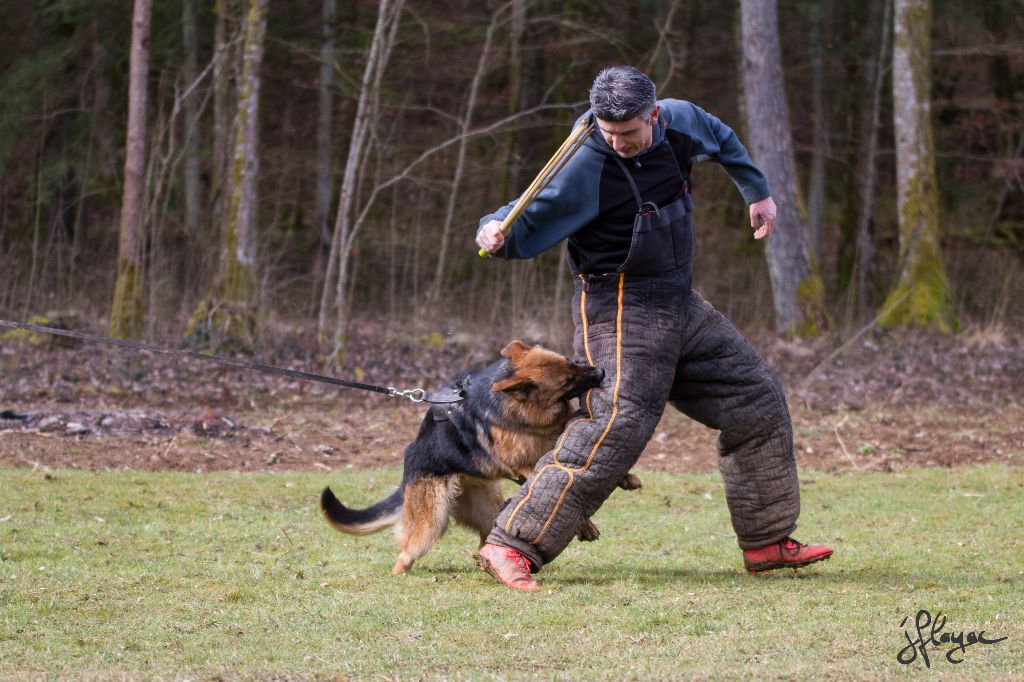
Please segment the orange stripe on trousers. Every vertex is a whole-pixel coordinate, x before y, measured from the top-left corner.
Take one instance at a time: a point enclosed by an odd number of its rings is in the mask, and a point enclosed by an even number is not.
[[[616,376],[612,399],[612,414],[603,432],[589,454],[583,466],[574,469],[558,461],[558,455],[569,433],[577,423],[593,421],[593,413],[590,406],[590,390],[586,395],[588,418],[575,420],[568,426],[557,443],[553,456],[554,464],[547,465],[537,472],[525,498],[514,509],[505,526],[505,532],[509,532],[513,519],[525,502],[532,496],[533,488],[546,469],[555,468],[566,472],[568,479],[551,513],[537,536],[529,543],[536,544],[550,527],[575,479],[574,472],[585,472],[592,463],[597,451],[611,430],[618,413],[618,401],[621,379],[622,319],[622,309],[624,274],[620,273],[618,285],[616,320]],[[589,346],[589,323],[586,313],[586,288],[581,295],[581,312],[584,346],[588,362],[593,367],[593,361]]]

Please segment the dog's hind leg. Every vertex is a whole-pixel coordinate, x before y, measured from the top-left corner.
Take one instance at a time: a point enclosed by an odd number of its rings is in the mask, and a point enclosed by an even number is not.
[[[453,514],[457,522],[477,531],[480,535],[481,547],[492,529],[503,500],[500,490],[500,482],[493,480],[464,477],[461,486],[462,490],[455,502]]]
[[[587,542],[596,541],[600,536],[600,532],[594,523],[590,519],[586,519],[578,531],[576,536],[580,541]],[[642,488],[642,482],[639,477],[631,473],[627,473],[622,480],[618,483],[618,487],[627,490],[636,490]]]
[[[624,476],[623,480],[618,483],[618,487],[624,490],[634,490],[642,488],[642,482],[640,478],[634,474],[628,473]]]
[[[590,519],[586,519],[578,531],[577,536],[578,540],[585,542],[589,542],[596,541],[600,536],[600,532],[594,523]]]
[[[426,553],[444,532],[447,526],[449,515],[455,499],[459,493],[459,485],[454,476],[446,477],[425,477],[406,485],[402,519],[396,530],[396,538],[401,551],[392,569],[392,574],[399,574],[410,570],[414,562]]]

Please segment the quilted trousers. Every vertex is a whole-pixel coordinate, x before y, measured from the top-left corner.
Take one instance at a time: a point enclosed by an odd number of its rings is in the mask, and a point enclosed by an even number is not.
[[[636,463],[668,404],[718,432],[718,461],[733,526],[741,549],[752,549],[776,542],[793,533],[799,513],[799,488],[793,451],[791,421],[781,385],[764,361],[724,316],[689,288],[688,272],[643,277],[619,273],[596,276],[578,275],[574,297],[575,351],[579,359],[606,370],[604,383],[583,396],[580,415],[569,422],[552,451],[539,460],[533,474],[501,512],[487,541],[519,550],[531,561],[534,571],[556,558]]]

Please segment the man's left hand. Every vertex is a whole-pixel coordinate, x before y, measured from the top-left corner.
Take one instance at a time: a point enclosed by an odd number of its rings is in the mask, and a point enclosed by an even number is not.
[[[773,199],[769,196],[750,205],[749,208],[751,225],[754,230],[754,239],[759,240],[768,237],[773,233],[777,209]]]

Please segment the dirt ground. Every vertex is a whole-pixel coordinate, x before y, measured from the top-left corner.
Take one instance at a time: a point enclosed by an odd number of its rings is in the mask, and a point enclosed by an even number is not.
[[[414,435],[425,408],[401,399],[174,358],[93,345],[71,348],[48,344],[34,346],[0,338],[0,466],[197,471],[332,470],[400,465],[404,448]],[[834,337],[792,343],[768,336],[751,339],[781,376],[790,401],[799,466],[822,470],[896,470],[912,466],[955,466],[991,461],[1024,464],[1024,344],[995,335],[964,335],[952,338],[922,334],[873,331],[845,343]],[[410,388],[436,388],[461,368],[489,363],[489,354],[451,344],[438,346],[356,343],[349,362],[353,380]],[[669,410],[636,467],[641,470],[704,471],[716,468],[715,432]],[[316,373],[318,367],[279,355],[259,360]]]

